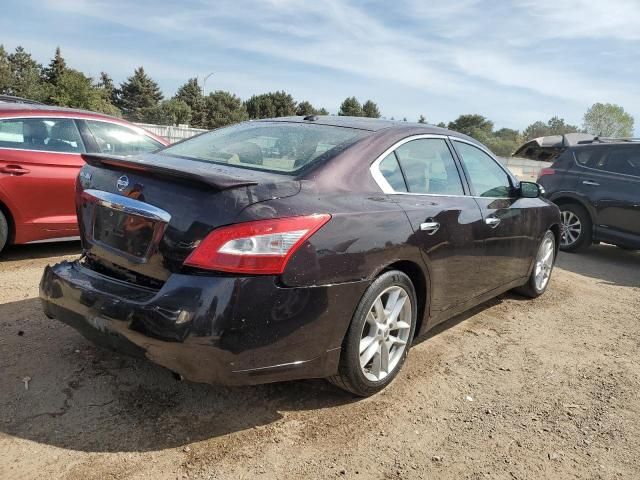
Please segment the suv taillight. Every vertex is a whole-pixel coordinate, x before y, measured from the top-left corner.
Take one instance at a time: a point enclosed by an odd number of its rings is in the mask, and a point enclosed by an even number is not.
[[[539,176],[540,177],[547,175],[554,175],[556,172],[556,170],[552,168],[544,168],[542,169],[541,170]]]
[[[312,235],[331,219],[330,214],[315,214],[315,215],[281,218],[255,221],[226,226],[215,229],[201,242],[185,261],[185,265],[209,270],[248,274],[282,274],[289,259],[298,248]]]

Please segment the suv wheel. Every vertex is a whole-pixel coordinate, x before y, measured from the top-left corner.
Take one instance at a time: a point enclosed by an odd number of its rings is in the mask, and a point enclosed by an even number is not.
[[[0,253],[6,245],[8,240],[9,232],[8,223],[6,218],[2,211],[0,211]]]
[[[592,224],[588,213],[582,206],[574,204],[560,205],[561,215],[561,221],[560,250],[571,252],[581,251],[589,247],[592,242]]]
[[[382,390],[396,377],[402,366],[409,350],[415,329],[417,314],[417,301],[413,284],[407,275],[396,270],[383,273],[366,290],[355,312],[344,341],[337,375],[327,379],[333,384],[356,395],[364,397],[372,395]]]

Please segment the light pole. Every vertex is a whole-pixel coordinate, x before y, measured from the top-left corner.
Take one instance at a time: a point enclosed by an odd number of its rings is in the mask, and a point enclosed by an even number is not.
[[[203,80],[203,85],[202,90],[203,98],[205,95],[206,87],[206,83],[209,78],[215,73],[211,72],[205,76]]]

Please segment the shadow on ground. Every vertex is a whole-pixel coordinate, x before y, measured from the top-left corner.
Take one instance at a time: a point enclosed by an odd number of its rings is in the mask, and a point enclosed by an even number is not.
[[[281,418],[281,411],[320,409],[354,402],[354,398],[322,380],[312,380],[257,386],[228,388],[177,380],[172,373],[145,360],[126,357],[93,345],[65,324],[46,318],[41,312],[39,300],[34,298],[0,305],[0,327],[3,332],[0,347],[0,432],[13,436],[68,449],[90,452],[145,451],[169,448],[269,424]],[[23,382],[24,377],[30,377],[28,391]]]
[[[592,246],[582,253],[560,253],[557,260],[556,266],[564,270],[597,279],[606,284],[622,286],[640,287],[640,251],[629,251],[611,245],[601,244]]]
[[[243,387],[225,387],[180,381],[169,371],[146,360],[127,357],[91,344],[71,328],[57,321],[48,319],[41,313],[39,300],[33,298],[0,305],[0,327],[3,332],[0,353],[0,432],[13,436],[63,448],[88,452],[130,452],[153,451],[181,446],[194,442],[270,424],[282,418],[281,411],[315,410],[345,405],[359,400],[322,380],[312,380]],[[423,341],[500,302],[494,299],[435,328]],[[31,377],[28,391],[23,382],[24,377]]]
[[[4,249],[0,254],[0,264],[4,261],[14,261],[73,255],[81,253],[81,245],[79,241],[70,241],[66,242],[58,242],[37,244],[21,245],[12,245]]]

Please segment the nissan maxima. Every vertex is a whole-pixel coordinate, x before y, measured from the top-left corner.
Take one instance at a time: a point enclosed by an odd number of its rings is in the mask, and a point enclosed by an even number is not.
[[[560,236],[558,208],[543,198],[538,184],[517,181],[481,143],[459,133],[421,124],[357,118],[308,116],[247,122],[212,131],[155,152],[128,158],[88,153],[76,184],[76,204],[83,249],[80,259],[46,268],[39,288],[45,315],[67,323],[98,344],[145,357],[193,381],[226,384],[252,384],[306,378],[324,378],[360,397],[381,391],[398,375],[412,344],[434,326],[511,288],[528,297],[538,297],[548,288]]]

